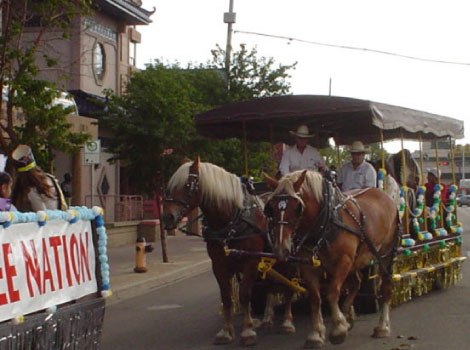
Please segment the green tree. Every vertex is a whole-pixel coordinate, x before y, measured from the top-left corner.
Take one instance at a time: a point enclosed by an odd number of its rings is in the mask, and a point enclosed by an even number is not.
[[[40,1],[32,0],[17,1],[11,0],[0,1],[0,7],[2,15],[2,34],[0,38],[0,88],[2,94],[5,98],[0,99],[1,126],[0,139],[0,151],[8,155],[18,143],[26,143],[31,146],[40,165],[47,168],[53,157],[52,153],[53,149],[70,153],[76,150],[86,139],[88,135],[70,132],[70,124],[65,120],[72,109],[54,105],[52,101],[61,95],[54,83],[36,79],[40,70],[39,59],[48,67],[54,66],[57,62],[57,58],[45,52],[40,53],[40,49],[46,40],[50,40],[47,35],[51,33],[60,34],[64,40],[69,36],[69,29],[72,21],[77,15],[88,13],[91,9],[92,0],[44,0]],[[34,26],[35,30],[28,30],[29,26]]]
[[[113,160],[125,160],[133,172],[138,189],[150,193],[155,189],[155,185],[163,179],[167,179],[171,173],[170,169],[174,170],[184,156],[194,156],[196,152],[194,148],[203,144],[202,140],[194,142],[196,135],[192,115],[206,109],[213,107],[213,102],[221,99],[225,94],[225,85],[220,73],[216,71],[190,67],[185,70],[176,64],[166,66],[157,60],[153,65],[149,65],[144,71],[133,74],[128,84],[126,94],[122,96],[115,96],[111,90],[106,92],[108,100],[106,105],[107,109],[99,119],[99,125],[112,131],[113,135],[107,142],[107,147],[114,155]]]
[[[226,93],[227,80],[223,73],[225,52],[219,48],[213,51],[213,60],[205,64],[193,65],[183,68],[178,64],[164,64],[158,60],[144,70],[133,74],[127,86],[126,94],[119,97],[107,90],[107,111],[99,119],[99,125],[113,131],[113,137],[106,141],[108,150],[115,155],[114,160],[124,160],[132,170],[138,189],[149,193],[154,190],[156,183],[166,180],[177,169],[183,156],[192,157],[199,154],[203,161],[208,161],[221,166],[229,171],[240,175],[244,173],[242,148],[240,140],[208,140],[197,135],[192,116],[228,102],[287,93],[290,87],[286,80],[288,76],[287,71],[296,65],[274,67],[274,59],[257,58],[256,48],[249,52],[243,44],[240,51],[234,52],[229,78],[230,84],[230,94]],[[258,176],[262,170],[271,165],[270,145],[254,143],[249,145],[249,167],[254,175]]]
[[[284,95],[289,94],[291,86],[288,80],[290,76],[290,71],[295,69],[297,62],[289,65],[276,64],[274,58],[270,57],[259,56],[256,47],[248,50],[245,44],[241,44],[239,50],[233,52],[228,77],[226,76],[226,83],[229,89],[224,101],[219,101],[218,105],[257,98]],[[241,175],[245,173],[241,140],[234,139],[219,141],[212,141],[202,150],[202,154],[207,156],[208,160],[221,166],[230,171]],[[261,172],[265,171],[272,172],[276,165],[273,159],[271,145],[267,143],[248,143],[248,163],[249,175],[260,181],[262,177]],[[212,59],[206,67],[225,72],[225,62],[226,52],[218,44],[212,52]]]
[[[234,102],[253,99],[253,98],[283,95],[289,94],[291,86],[288,80],[291,77],[289,72],[296,68],[297,62],[290,65],[276,64],[274,58],[270,57],[259,57],[258,52],[256,47],[248,50],[245,44],[241,44],[239,50],[234,52],[232,56],[228,79],[229,93],[227,102]],[[207,66],[224,71],[225,67],[225,58],[226,52],[218,44],[216,49],[212,51],[212,60]]]

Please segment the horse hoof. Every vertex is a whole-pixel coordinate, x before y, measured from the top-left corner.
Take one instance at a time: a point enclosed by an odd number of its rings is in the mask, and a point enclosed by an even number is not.
[[[273,328],[273,322],[263,322],[259,325],[258,329],[266,331],[267,330],[272,330]]]
[[[256,345],[257,341],[257,337],[256,335],[252,335],[252,336],[245,337],[241,337],[240,340],[240,345],[243,346],[251,346]]]
[[[254,318],[252,319],[253,325],[254,328],[258,328],[262,326],[262,322],[258,319]]]
[[[372,337],[377,338],[384,338],[389,337],[391,336],[391,332],[389,328],[387,328],[375,327],[374,330]]]
[[[353,328],[354,324],[354,319],[348,317],[347,320],[349,324],[348,331],[349,331]]]
[[[223,345],[231,343],[233,340],[233,338],[228,336],[229,337],[218,337],[216,336],[213,342],[214,345]]]
[[[318,339],[307,339],[305,343],[304,344],[303,348],[308,349],[318,349],[323,347],[324,343],[322,340]]]
[[[341,333],[337,334],[334,334],[336,335],[330,334],[329,339],[332,344],[341,344],[345,341],[347,333]]]
[[[223,330],[222,328],[222,330],[218,332],[214,339],[213,344],[216,345],[222,345],[231,343],[233,340],[233,332],[232,334],[226,330]]]
[[[292,326],[282,325],[279,330],[279,333],[282,334],[286,335],[287,334],[293,334],[297,331],[296,330],[295,326],[291,325]]]

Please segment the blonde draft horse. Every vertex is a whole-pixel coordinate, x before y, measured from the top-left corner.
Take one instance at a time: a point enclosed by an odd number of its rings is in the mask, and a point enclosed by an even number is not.
[[[390,268],[398,239],[398,215],[395,205],[389,196],[376,188],[349,191],[343,194],[319,173],[311,171],[297,171],[282,178],[279,183],[275,179],[267,178],[268,184],[276,188],[266,205],[265,212],[271,217],[275,238],[275,253],[280,260],[285,260],[290,255],[309,258],[316,257],[321,260],[321,268],[314,268],[304,265],[299,265],[302,280],[307,289],[311,307],[312,327],[305,344],[305,348],[318,348],[323,346],[326,340],[326,331],[321,312],[320,277],[325,270],[330,277],[326,290],[326,297],[331,310],[332,324],[329,339],[333,344],[343,343],[353,322],[352,305],[360,286],[361,279],[360,270],[370,264],[373,260],[380,263],[381,287],[381,312],[379,322],[373,333],[374,337],[387,337],[391,334],[389,314],[392,296],[392,285],[390,277]],[[348,293],[341,307],[338,305],[343,284],[348,286]],[[371,250],[376,250],[376,256]]]
[[[212,262],[212,269],[219,286],[223,307],[224,320],[222,329],[215,335],[214,344],[224,344],[232,342],[234,338],[234,330],[232,318],[232,290],[231,281],[235,273],[242,273],[239,295],[243,318],[241,337],[241,345],[252,345],[256,343],[257,337],[255,330],[255,322],[251,315],[250,301],[252,288],[259,274],[257,268],[260,259],[256,257],[234,257],[226,256],[224,247],[253,252],[261,252],[265,247],[266,242],[264,237],[267,231],[266,219],[263,213],[263,203],[242,189],[240,179],[236,176],[213,164],[200,162],[199,157],[193,162],[181,165],[173,175],[168,184],[164,201],[163,218],[166,229],[173,229],[193,208],[200,207],[206,221],[205,229],[203,235],[206,242],[208,254]]]

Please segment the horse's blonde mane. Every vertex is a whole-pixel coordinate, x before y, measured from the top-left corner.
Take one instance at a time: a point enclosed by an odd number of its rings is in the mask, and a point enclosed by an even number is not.
[[[300,189],[300,195],[301,195],[307,192],[313,195],[314,199],[319,202],[323,201],[322,186],[322,176],[319,172],[307,170],[305,179]],[[297,199],[304,205],[303,201],[294,190],[294,185],[295,183],[303,172],[303,170],[299,170],[286,175],[280,180],[278,186],[269,199],[277,195],[282,194],[286,194],[292,197]]]
[[[227,204],[232,207],[243,208],[243,194],[239,177],[216,165],[209,163],[199,162],[199,181],[202,192],[203,203],[221,206]],[[190,166],[194,163],[188,162],[179,167],[170,179],[166,190],[171,193],[175,190],[179,190],[183,188],[188,178]]]

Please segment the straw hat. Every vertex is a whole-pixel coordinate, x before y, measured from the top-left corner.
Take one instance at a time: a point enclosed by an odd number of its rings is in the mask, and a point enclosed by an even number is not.
[[[297,138],[309,138],[313,137],[313,134],[309,134],[309,130],[307,126],[305,125],[300,125],[297,129],[296,131],[289,131],[289,133],[293,136]]]
[[[361,141],[354,141],[351,146],[349,151],[351,152],[349,153],[368,153],[368,150],[366,149]]]

